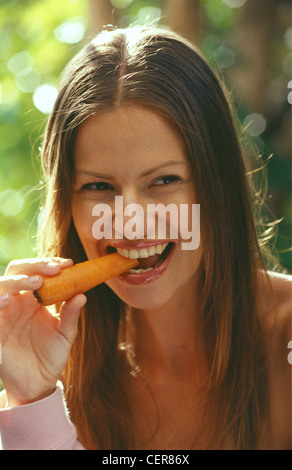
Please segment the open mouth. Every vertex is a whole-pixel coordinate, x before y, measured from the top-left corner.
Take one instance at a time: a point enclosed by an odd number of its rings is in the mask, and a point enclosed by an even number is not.
[[[139,263],[137,267],[129,270],[126,272],[133,274],[142,274],[150,272],[155,269],[159,267],[165,260],[169,254],[171,250],[174,245],[171,241],[167,243],[158,244],[136,249],[134,248],[128,249],[110,246],[106,248],[109,254],[117,251],[122,256],[133,259],[138,259]]]

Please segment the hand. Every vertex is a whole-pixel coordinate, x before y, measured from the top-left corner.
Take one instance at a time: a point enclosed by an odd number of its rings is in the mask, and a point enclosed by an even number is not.
[[[16,406],[35,401],[52,393],[56,386],[57,381],[67,362],[71,347],[77,333],[77,329],[79,313],[86,301],[86,297],[82,294],[77,295],[68,301],[63,303],[58,315],[52,313],[46,308],[38,303],[33,294],[33,290],[37,289],[43,284],[42,275],[48,276],[57,274],[60,270],[73,264],[72,260],[67,260],[59,258],[51,259],[34,259],[15,261],[9,264],[4,276],[0,278],[0,341],[2,352],[0,368],[0,376],[6,391],[9,406]]]

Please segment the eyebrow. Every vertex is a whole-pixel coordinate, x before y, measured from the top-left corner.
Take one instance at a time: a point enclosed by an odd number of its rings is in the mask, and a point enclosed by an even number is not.
[[[114,178],[108,175],[100,173],[92,172],[93,171],[81,170],[83,169],[75,171],[75,174],[77,174],[89,176],[97,178],[101,178],[110,180],[114,180]]]
[[[164,163],[143,172],[140,176],[141,177],[147,176],[161,169],[165,168],[169,166],[181,165],[185,166],[189,166],[191,165],[187,162],[168,161],[167,163]],[[110,180],[114,180],[114,178],[113,177],[102,173],[98,173],[86,170],[81,169],[75,171],[76,174],[80,174],[94,177],[98,178],[102,178]]]
[[[147,176],[156,171],[163,168],[170,166],[181,165],[185,166],[189,166],[189,163],[187,162],[180,162],[172,161],[172,160],[164,164],[160,165],[159,165],[153,168],[142,173],[141,176]]]

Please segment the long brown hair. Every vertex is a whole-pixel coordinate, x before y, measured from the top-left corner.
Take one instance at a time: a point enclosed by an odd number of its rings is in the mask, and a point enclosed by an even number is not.
[[[264,268],[251,208],[252,197],[250,193],[244,160],[227,96],[220,81],[193,45],[173,33],[157,29],[135,27],[122,30],[116,29],[102,32],[74,58],[64,72],[58,97],[48,123],[43,145],[43,167],[47,180],[47,197],[42,234],[44,255],[71,257],[76,263],[85,260],[86,256],[75,229],[71,215],[72,176],[74,169],[73,151],[75,135],[79,125],[92,114],[115,108],[129,102],[143,104],[170,118],[184,138],[188,160],[192,163],[194,185],[201,208],[201,237],[204,247],[201,281],[202,324],[207,342],[213,345],[209,378],[210,401],[216,400],[217,418],[214,422],[213,448],[247,449],[260,448],[261,431],[267,410],[267,376],[264,341],[256,304],[257,268]],[[87,293],[88,301],[81,315],[79,333],[72,350],[64,378],[68,405],[79,434],[79,438],[87,448],[108,449],[127,449],[135,445],[132,439],[130,409],[123,383],[124,364],[118,351],[119,328],[125,306],[105,284]]]

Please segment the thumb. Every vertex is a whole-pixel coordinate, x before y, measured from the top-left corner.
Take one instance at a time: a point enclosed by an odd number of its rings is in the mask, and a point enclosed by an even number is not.
[[[86,296],[83,294],[78,294],[70,299],[70,300],[63,303],[60,309],[60,318],[59,329],[60,333],[64,335],[71,344],[73,342],[77,333],[78,325],[78,321],[81,308],[84,306],[87,300]]]

